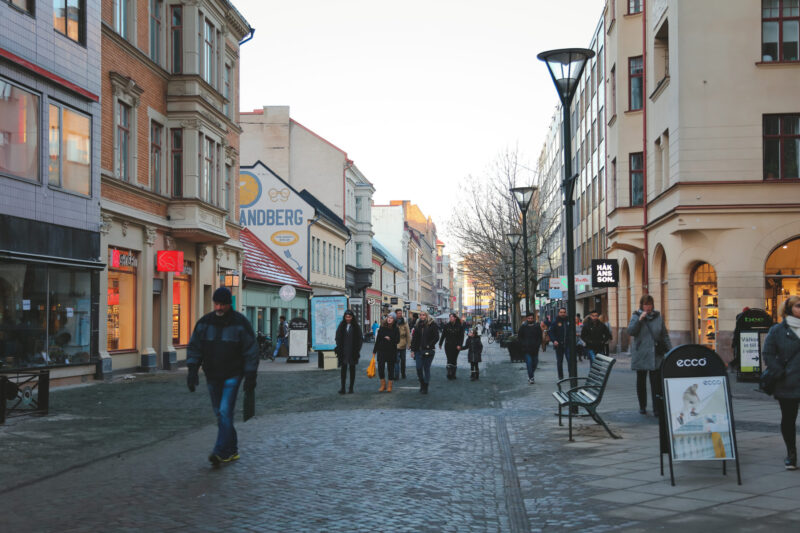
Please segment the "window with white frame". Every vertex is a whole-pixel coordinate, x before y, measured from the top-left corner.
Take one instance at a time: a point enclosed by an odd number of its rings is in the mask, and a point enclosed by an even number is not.
[[[0,142],[0,173],[35,181],[39,181],[39,143],[40,121],[39,96],[16,86],[0,77]]]
[[[182,57],[183,43],[183,19],[182,6],[178,5],[170,5],[170,46],[171,72],[174,74],[182,73],[182,69],[183,61]]]
[[[223,112],[227,118],[233,118],[233,107],[231,99],[233,94],[232,89],[232,66],[228,63],[224,64],[223,85],[223,95],[224,97]]]
[[[130,170],[131,132],[131,107],[125,103],[121,101],[117,103],[118,114],[117,112],[117,141],[116,145],[118,177],[124,181],[130,181],[131,174]]]
[[[183,128],[173,128],[170,132],[170,152],[171,196],[175,198],[181,198],[183,195]]]
[[[200,24],[198,30],[198,41],[200,53],[199,58],[200,63],[199,69],[202,79],[211,85],[216,86],[216,77],[215,59],[217,56],[217,32],[213,23],[208,19],[203,17],[201,12],[200,17]]]
[[[162,55],[162,44],[163,40],[162,35],[163,28],[164,4],[163,0],[149,0],[150,21],[149,36],[149,57],[156,63],[160,64]]]
[[[114,0],[114,29],[119,35],[130,42],[135,43],[135,16],[133,10],[134,0]]]
[[[63,106],[50,103],[49,108],[49,147],[48,181],[50,185],[88,196],[91,194],[91,122],[90,117]]]
[[[143,89],[130,79],[115,72],[110,73],[114,101],[113,106],[114,114],[113,118],[114,152],[114,173],[116,177],[124,181],[135,181],[136,172],[137,138],[137,126],[136,115]]]
[[[150,132],[150,184],[153,192],[160,193],[162,188],[162,178],[163,160],[162,158],[163,136],[164,127],[156,121],[151,121]]]

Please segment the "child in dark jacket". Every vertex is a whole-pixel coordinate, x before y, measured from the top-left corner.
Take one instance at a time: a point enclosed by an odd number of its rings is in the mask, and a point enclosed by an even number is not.
[[[471,375],[470,380],[475,381],[479,379],[479,364],[482,359],[482,351],[483,347],[480,335],[478,333],[477,328],[476,328],[469,332],[466,342],[462,350],[468,350],[468,361],[470,362],[471,370]]]

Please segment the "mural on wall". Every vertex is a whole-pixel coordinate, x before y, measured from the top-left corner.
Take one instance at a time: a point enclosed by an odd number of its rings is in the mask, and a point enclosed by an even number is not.
[[[299,194],[261,162],[249,167],[240,167],[239,182],[240,215],[239,224],[246,227],[304,278],[308,279],[308,222],[313,218],[315,211]]]

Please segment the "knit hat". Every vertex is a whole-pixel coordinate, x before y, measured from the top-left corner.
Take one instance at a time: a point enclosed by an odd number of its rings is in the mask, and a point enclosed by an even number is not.
[[[230,305],[232,302],[232,295],[230,290],[226,287],[219,287],[214,293],[212,298],[213,302],[225,305]]]

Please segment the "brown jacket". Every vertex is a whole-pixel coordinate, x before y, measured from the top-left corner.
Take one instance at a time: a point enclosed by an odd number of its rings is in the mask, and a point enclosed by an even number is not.
[[[410,340],[410,330],[407,322],[403,318],[402,322],[398,320],[396,323],[399,331],[399,341],[397,345],[397,350],[404,350],[408,348]]]

